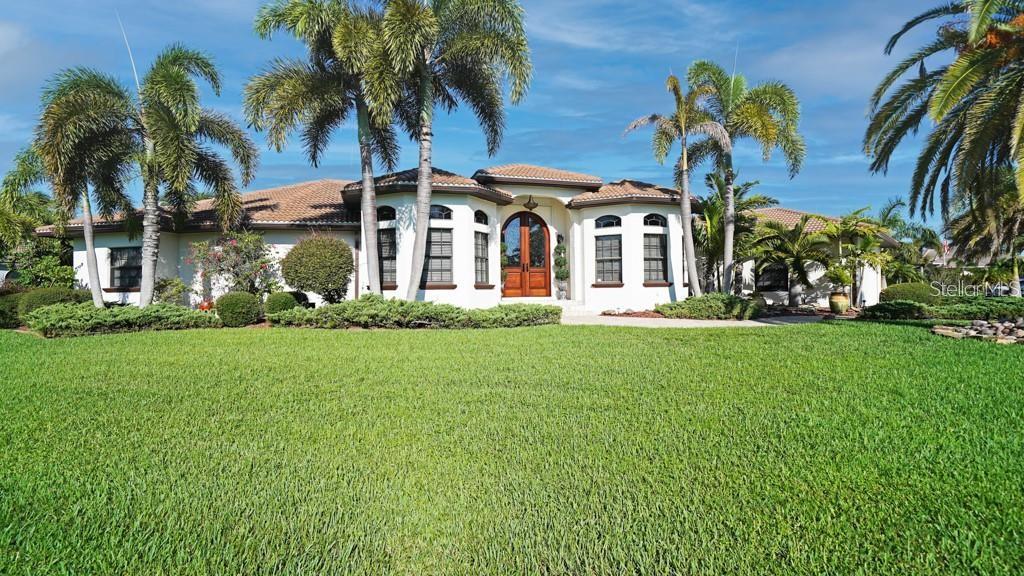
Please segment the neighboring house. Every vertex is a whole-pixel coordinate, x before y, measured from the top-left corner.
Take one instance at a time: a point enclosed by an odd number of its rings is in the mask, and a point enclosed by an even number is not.
[[[418,298],[470,307],[487,307],[515,301],[553,301],[556,293],[553,256],[556,245],[565,244],[570,277],[567,288],[569,306],[593,311],[653,308],[656,304],[685,299],[689,293],[683,261],[681,217],[677,190],[630,180],[605,184],[598,177],[555,169],[516,164],[478,170],[471,179],[435,168],[428,250]],[[316,231],[344,238],[354,249],[357,265],[348,296],[353,299],[366,291],[366,262],[359,219],[360,183],[335,180],[322,180],[243,194],[246,228],[261,231],[280,257],[300,240]],[[384,296],[405,297],[413,249],[416,170],[409,170],[377,177],[378,237]],[[96,243],[103,289],[110,301],[137,302],[141,254],[141,238],[129,238],[121,221],[96,223]],[[188,259],[190,243],[216,237],[216,218],[210,201],[200,201],[193,216],[177,231],[166,217],[161,238],[158,277],[178,276],[202,293],[204,289]],[[68,233],[73,237],[79,280],[87,282],[80,220],[68,225]],[[221,287],[205,287],[206,297],[216,296]],[[53,234],[53,228],[43,227],[39,234]]]
[[[756,292],[763,295],[768,304],[787,304],[790,285],[790,276],[787,267],[783,265],[774,265],[759,271],[752,260],[743,263],[743,293],[750,294]],[[760,222],[770,221],[777,222],[789,227],[797,226],[803,216],[815,216],[808,222],[806,231],[820,233],[824,231],[829,222],[838,222],[839,218],[824,216],[781,207],[771,207],[752,211]],[[858,272],[858,294],[852,299],[855,306],[870,306],[878,303],[880,294],[884,287],[884,276],[877,267],[862,267]],[[827,307],[829,294],[833,291],[833,286],[824,277],[826,270],[824,266],[816,265],[810,269],[809,277],[813,285],[810,289],[800,286],[803,302],[821,307]],[[890,247],[897,245],[897,241],[882,233],[880,237],[883,246]]]

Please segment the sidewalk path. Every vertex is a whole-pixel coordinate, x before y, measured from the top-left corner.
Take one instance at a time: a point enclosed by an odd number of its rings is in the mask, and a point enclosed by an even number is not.
[[[755,320],[700,320],[603,316],[594,314],[563,315],[562,325],[590,325],[659,328],[740,328],[765,327],[815,323],[820,321],[822,317],[814,316],[787,316],[767,318]]]

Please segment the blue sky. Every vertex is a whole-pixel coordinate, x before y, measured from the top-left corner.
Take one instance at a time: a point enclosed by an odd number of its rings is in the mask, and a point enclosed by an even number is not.
[[[738,70],[752,82],[779,80],[792,86],[803,103],[802,131],[809,145],[804,170],[791,181],[780,158],[763,164],[759,150],[747,143],[738,144],[736,165],[742,180],[760,180],[760,191],[778,198],[785,206],[835,215],[868,205],[878,208],[888,198],[905,194],[918,143],[903,146],[887,177],[869,175],[861,147],[869,94],[884,72],[923,38],[910,36],[895,56],[883,56],[884,42],[905,20],[936,4],[933,0],[794,1],[726,0],[524,0],[535,72],[530,94],[520,106],[510,108],[504,144],[495,158],[488,158],[482,137],[469,111],[437,116],[435,165],[470,176],[479,167],[514,162],[539,164],[596,174],[608,181],[629,178],[671,185],[671,168],[652,161],[648,134],[621,135],[624,127],[637,116],[669,110],[671,102],[663,87],[668,72],[683,74],[690,61],[709,58],[731,68],[738,46]],[[269,42],[254,37],[251,25],[259,0],[39,0],[9,4],[0,18],[0,169],[6,170],[14,153],[29,140],[37,113],[39,92],[48,77],[64,66],[93,66],[130,82],[130,67],[114,14],[119,10],[141,69],[168,43],[180,42],[213,55],[226,81],[220,98],[209,94],[204,103],[241,120],[241,93],[246,80],[277,56],[302,56],[301,46],[283,35]],[[328,156],[317,170],[309,166],[297,144],[280,153],[267,148],[262,135],[253,134],[262,151],[260,170],[251,190],[316,178],[358,178],[354,129],[340,129]],[[415,166],[416,145],[407,142],[403,149],[403,167]],[[694,190],[703,194],[702,169],[694,179]]]

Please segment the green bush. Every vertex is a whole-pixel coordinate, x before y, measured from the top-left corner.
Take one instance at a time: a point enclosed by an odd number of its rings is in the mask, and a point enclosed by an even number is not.
[[[217,299],[215,309],[224,326],[233,327],[241,327],[257,323],[261,316],[261,308],[259,298],[254,294],[247,292],[229,292]]]
[[[176,304],[180,305],[185,304],[185,296],[193,292],[180,278],[174,277],[172,278],[162,278],[157,281],[154,288],[154,303],[161,303]]]
[[[18,309],[20,301],[22,297],[22,293],[12,293],[0,297],[0,328],[17,328],[21,326],[21,321],[19,320]]]
[[[933,310],[927,305],[919,302],[903,300],[883,302],[865,309],[861,313],[860,318],[870,320],[916,320],[933,318]]]
[[[108,308],[97,308],[89,302],[81,304],[57,304],[36,309],[27,316],[26,322],[31,329],[47,337],[61,337],[149,330],[171,330],[220,327],[220,322],[215,315],[194,310],[181,306],[166,304],[156,304],[141,308],[134,306],[119,306]]]
[[[90,301],[92,296],[88,290],[74,290],[62,287],[36,288],[23,294],[19,302],[18,313],[20,319],[25,320],[28,314],[37,309],[46,306],[63,303],[78,303]]]
[[[292,293],[286,292],[275,292],[268,296],[265,303],[265,313],[269,315],[301,306]]]
[[[1024,299],[1011,297],[986,298],[982,297],[969,298],[965,297],[959,297],[954,299],[944,299],[942,305],[932,307],[933,317],[947,319],[978,320],[988,320],[1010,318],[1014,319],[1024,317]]]
[[[501,306],[483,310],[467,310],[451,305],[426,302],[411,302],[393,299],[389,300],[377,295],[368,295],[359,299],[312,309],[296,308],[268,316],[271,323],[278,326],[286,326],[333,329],[356,327],[367,328],[451,329],[472,328],[502,328],[558,324],[561,318],[561,307],[523,304]]]
[[[760,306],[756,301],[743,299],[737,296],[718,293],[712,293],[701,296],[688,298],[682,301],[660,305],[654,310],[667,318],[678,318],[707,320],[716,319],[722,320],[739,319],[749,319],[755,317],[760,311]]]
[[[328,303],[343,302],[354,267],[352,250],[344,240],[327,236],[318,235],[303,240],[293,247],[281,262],[281,272],[287,284],[298,290],[318,294]]]
[[[942,299],[931,286],[925,283],[906,283],[904,284],[897,284],[890,286],[881,292],[879,297],[881,302],[906,301],[916,302],[929,305],[938,304]]]

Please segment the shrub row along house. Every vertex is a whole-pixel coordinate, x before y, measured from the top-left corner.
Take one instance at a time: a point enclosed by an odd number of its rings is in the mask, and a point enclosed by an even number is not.
[[[556,169],[517,164],[481,169],[469,178],[435,168],[428,246],[419,298],[479,309],[518,299],[525,301],[564,298],[572,306],[589,311],[644,309],[687,298],[689,291],[683,255],[678,191],[630,179],[606,184],[598,177]],[[321,180],[243,194],[246,228],[261,232],[277,257],[283,257],[299,240],[314,232],[343,238],[354,248],[356,267],[347,297],[356,298],[368,288],[359,212],[361,184],[337,180]],[[385,296],[405,295],[413,251],[416,172],[410,170],[377,177],[378,233],[382,286]],[[191,243],[217,237],[217,218],[210,200],[203,200],[185,223],[176,228],[169,214],[162,223],[157,277],[181,279],[196,290],[195,301],[216,296],[223,287],[204,285],[188,257]],[[135,302],[141,274],[141,240],[132,238],[121,218],[96,223],[96,243],[103,291],[109,301]],[[757,273],[750,261],[743,266],[744,292],[761,292],[769,303],[786,303],[790,278],[783,266]],[[81,221],[71,221],[66,231],[74,240],[74,261],[80,282],[87,283]],[[876,270],[863,270],[859,303],[876,304],[883,283]],[[819,288],[806,293],[806,302],[825,306],[830,286],[822,282],[823,269],[811,274]],[[761,211],[757,217],[794,224],[802,212],[777,208]],[[54,227],[39,228],[40,235],[55,235]]]

